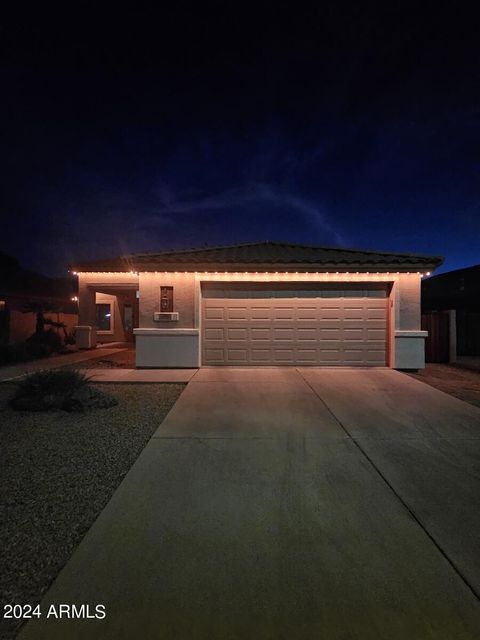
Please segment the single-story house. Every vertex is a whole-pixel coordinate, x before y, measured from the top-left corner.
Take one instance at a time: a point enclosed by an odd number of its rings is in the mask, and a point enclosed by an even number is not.
[[[401,369],[416,369],[424,366],[424,344],[426,333],[420,326],[421,278],[441,264],[441,257],[405,253],[393,253],[267,242],[133,255],[99,261],[78,263],[70,267],[79,277],[79,326],[77,332],[80,346],[95,346],[95,334],[104,342],[134,335],[136,344],[136,366],[141,367],[255,366],[299,365],[386,366]]]

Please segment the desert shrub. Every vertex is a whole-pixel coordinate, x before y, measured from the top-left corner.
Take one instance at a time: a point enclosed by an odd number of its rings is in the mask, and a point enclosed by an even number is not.
[[[31,348],[33,353],[36,351],[42,352],[43,351],[47,356],[54,352],[60,352],[63,348],[63,343],[61,337],[54,329],[51,328],[41,333],[36,333],[29,337],[26,342]]]
[[[59,369],[55,370],[44,370],[33,373],[22,379],[17,385],[16,391],[10,402],[11,406],[17,410],[40,411],[56,410],[75,411],[82,411],[93,408],[108,408],[118,404],[114,398],[91,386],[89,378],[77,370]]]

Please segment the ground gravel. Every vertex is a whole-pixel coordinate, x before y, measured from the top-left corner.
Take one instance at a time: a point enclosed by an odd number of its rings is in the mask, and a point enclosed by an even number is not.
[[[66,368],[86,369],[95,368],[103,368],[108,369],[112,368],[131,369],[135,369],[135,349],[129,346],[128,348],[120,352],[102,357],[81,361],[66,366]]]
[[[480,408],[480,372],[463,368],[448,364],[434,364],[432,363],[415,373],[408,373],[413,377],[457,398]]]
[[[84,535],[106,504],[121,481],[179,396],[185,384],[120,384],[97,385],[119,400],[118,405],[107,409],[95,409],[83,414],[54,411],[46,413],[31,413],[12,410],[7,403],[14,391],[13,384],[3,383],[0,388],[0,601],[3,609],[3,603],[37,604]],[[15,625],[6,626],[1,620],[0,638],[15,638]]]

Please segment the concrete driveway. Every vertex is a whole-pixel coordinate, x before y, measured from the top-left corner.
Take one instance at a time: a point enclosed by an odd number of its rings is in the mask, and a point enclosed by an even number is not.
[[[41,610],[46,611],[50,603],[105,604],[107,615],[104,621],[35,620],[25,627],[21,639],[221,639],[424,640],[479,639],[480,631],[480,410],[400,373],[384,369],[217,369],[199,370],[47,594]]]

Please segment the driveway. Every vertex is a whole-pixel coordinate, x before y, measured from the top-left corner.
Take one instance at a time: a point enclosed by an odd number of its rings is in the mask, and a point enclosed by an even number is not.
[[[34,620],[22,631],[21,639],[177,639],[242,640],[250,639],[395,640],[455,640],[480,638],[480,410],[400,373],[384,369],[212,369],[199,369],[46,596],[42,611],[51,603],[104,604],[108,613],[103,621]]]

